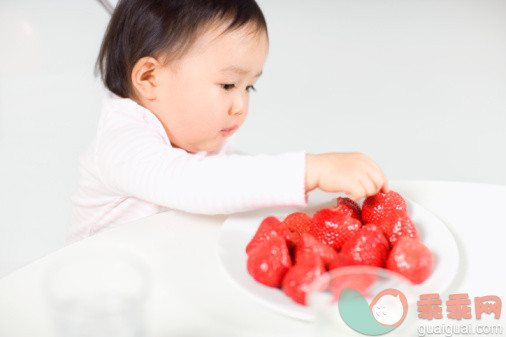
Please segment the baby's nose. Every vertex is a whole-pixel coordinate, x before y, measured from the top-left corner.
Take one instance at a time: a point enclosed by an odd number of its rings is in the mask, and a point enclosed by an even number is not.
[[[230,106],[228,114],[231,116],[237,116],[242,115],[245,111],[242,107],[232,106]]]
[[[238,116],[247,113],[248,105],[248,99],[247,95],[235,95],[230,103],[228,114],[231,116]]]

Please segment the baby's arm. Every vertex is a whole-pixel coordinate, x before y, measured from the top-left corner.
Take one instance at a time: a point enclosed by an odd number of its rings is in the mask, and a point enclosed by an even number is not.
[[[326,153],[324,154],[306,154],[306,190],[310,191],[318,187],[323,190],[329,192],[345,192],[352,200],[357,200],[367,196],[373,195],[381,191],[388,192],[388,182],[382,170],[376,163],[366,156],[360,153]]]
[[[181,149],[172,148],[153,132],[141,126],[127,126],[108,130],[101,138],[96,157],[101,179],[115,195],[134,197],[169,208],[195,213],[210,214],[231,213],[267,207],[288,206],[306,206],[305,183],[305,152],[286,153],[279,155],[239,155],[235,154],[206,156],[198,154],[190,154]]]
[[[170,147],[160,134],[163,130],[153,131],[153,127],[133,121],[127,115],[120,119],[106,120],[100,129],[95,150],[95,161],[100,179],[108,188],[113,196],[133,197],[166,207],[196,213],[212,214],[240,212],[265,207],[288,206],[304,206],[307,202],[305,193],[318,187],[327,192],[345,192],[355,200],[387,189],[387,181],[381,169],[371,160],[362,154],[350,153],[306,154],[302,152],[287,153],[279,155],[258,155],[254,156],[227,154],[208,156],[190,154],[180,149]]]

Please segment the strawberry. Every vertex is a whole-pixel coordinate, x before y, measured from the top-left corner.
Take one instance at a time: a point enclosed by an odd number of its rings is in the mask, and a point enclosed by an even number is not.
[[[290,234],[287,239],[287,243],[289,248],[292,253],[298,245],[300,240],[301,235],[299,232],[295,231],[290,231]]]
[[[357,219],[357,220],[361,221],[361,208],[356,202],[349,198],[345,197],[338,197],[337,200],[337,205],[331,209],[333,211],[346,216],[350,216]]]
[[[383,228],[391,246],[394,246],[400,238],[406,236],[415,239],[420,239],[415,225],[408,215],[402,215],[396,219],[391,220],[387,220],[382,223]]]
[[[253,249],[248,256],[247,265],[247,269],[250,275],[252,275],[255,280],[267,286],[274,287],[280,287],[284,276],[291,266],[292,264],[288,248],[284,239],[278,236],[274,236],[262,242]]]
[[[283,221],[289,230],[297,232],[301,234],[310,232],[311,224],[311,216],[305,213],[301,212],[296,212],[288,215]]]
[[[289,269],[284,278],[282,284],[282,288],[285,294],[298,303],[304,305],[306,304],[306,295],[315,280],[326,272],[322,261],[319,257],[314,255],[312,258],[299,261]]]
[[[344,288],[348,288],[353,289],[359,292],[366,297],[367,293],[367,289],[375,282],[377,278],[377,274],[367,273],[362,273],[358,272],[348,274],[344,273],[341,275],[334,275],[330,281],[331,292],[335,299],[339,299],[341,293]]]
[[[401,215],[407,214],[407,205],[405,201],[397,192],[390,191],[387,193],[380,192],[373,196],[367,197],[364,201],[362,207],[362,219],[365,224],[372,223],[379,224],[391,217],[395,218]]]
[[[356,233],[362,227],[362,223],[358,220],[349,216],[344,216],[341,214],[328,209],[322,209],[315,213],[312,219],[311,231],[314,236],[323,243],[332,247],[338,250],[342,247],[344,243]]]
[[[340,253],[338,253],[337,257],[329,263],[328,267],[329,271],[339,268],[352,265],[354,264],[354,261],[350,258]]]
[[[338,257],[338,253],[333,248],[322,243],[316,239],[313,235],[306,233],[301,235],[299,244],[296,248],[295,253],[295,263],[300,262],[305,259],[312,259],[314,255],[315,255],[321,258],[323,263],[328,266]]]
[[[385,236],[383,230],[378,226],[373,224],[369,224],[361,228],[359,232],[345,243],[342,248],[340,253],[352,261],[352,264],[363,265],[368,265],[380,267],[384,267],[390,249],[388,241]]]
[[[362,273],[364,274],[356,273],[344,273],[340,276],[338,272],[332,272],[332,276],[330,282],[330,288],[333,295],[335,299],[339,299],[340,294],[344,288],[350,288],[358,291],[365,295],[366,290],[373,284],[376,279],[376,275],[372,274]],[[355,264],[351,258],[344,254],[338,254],[337,258],[333,260],[329,267],[329,271],[348,266]]]
[[[249,254],[256,247],[264,241],[268,240],[269,238],[278,236],[286,240],[288,245],[290,248],[295,246],[297,242],[297,235],[292,234],[290,230],[276,218],[271,216],[266,218],[262,221],[253,238],[248,244],[246,248],[246,253]]]
[[[400,237],[396,245],[392,249],[388,257],[386,264],[386,268],[400,274],[415,284],[419,284],[426,280],[431,275],[433,268],[433,257],[432,253],[421,241],[407,237]]]

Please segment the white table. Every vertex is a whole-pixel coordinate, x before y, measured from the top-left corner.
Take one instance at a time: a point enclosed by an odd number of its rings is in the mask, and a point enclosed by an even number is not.
[[[286,317],[267,309],[236,287],[220,267],[216,252],[216,243],[220,226],[227,216],[201,216],[172,211],[159,214],[89,238],[61,249],[15,272],[0,280],[0,337],[36,337],[54,336],[51,313],[42,291],[41,283],[48,268],[62,258],[86,253],[102,247],[120,248],[131,252],[145,261],[152,275],[153,287],[147,306],[149,336],[312,336],[313,324]],[[471,297],[495,294],[506,300],[506,274],[504,270],[506,222],[504,211],[506,203],[506,186],[450,182],[424,181],[391,181],[391,188],[428,209],[439,217],[448,226],[458,242],[461,258],[458,275],[452,286],[452,293],[467,292]],[[506,314],[503,309],[502,319]]]

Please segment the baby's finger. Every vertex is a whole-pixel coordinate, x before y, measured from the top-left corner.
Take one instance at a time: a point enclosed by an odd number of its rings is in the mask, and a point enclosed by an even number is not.
[[[357,201],[363,198],[366,194],[366,193],[363,187],[360,183],[357,183],[353,188],[353,189],[346,193],[353,201]]]
[[[374,195],[378,193],[378,192],[381,188],[381,177],[378,173],[377,171],[370,171],[372,172],[368,172],[368,177],[373,185],[374,185],[374,190],[370,192],[371,193],[367,195]]]
[[[364,192],[365,190],[365,195],[363,196],[369,196],[374,195],[377,193],[378,189],[375,184],[374,179],[371,179],[370,175],[360,181],[361,186],[362,185]]]
[[[381,191],[387,182],[386,178],[381,170],[379,171],[373,170],[368,173],[371,180],[374,183],[375,189],[373,194],[376,194]]]
[[[389,191],[388,181],[386,180],[384,184],[381,188],[381,192],[386,193],[390,192]]]
[[[380,190],[381,191],[385,193],[387,193],[389,191],[388,180],[386,177],[386,176],[383,171],[381,171],[382,181],[381,187]]]
[[[381,191],[385,193],[388,192],[388,181],[383,171],[378,166],[378,169],[376,170],[371,171],[370,174],[371,179],[373,179],[377,188],[376,193],[380,192]]]

